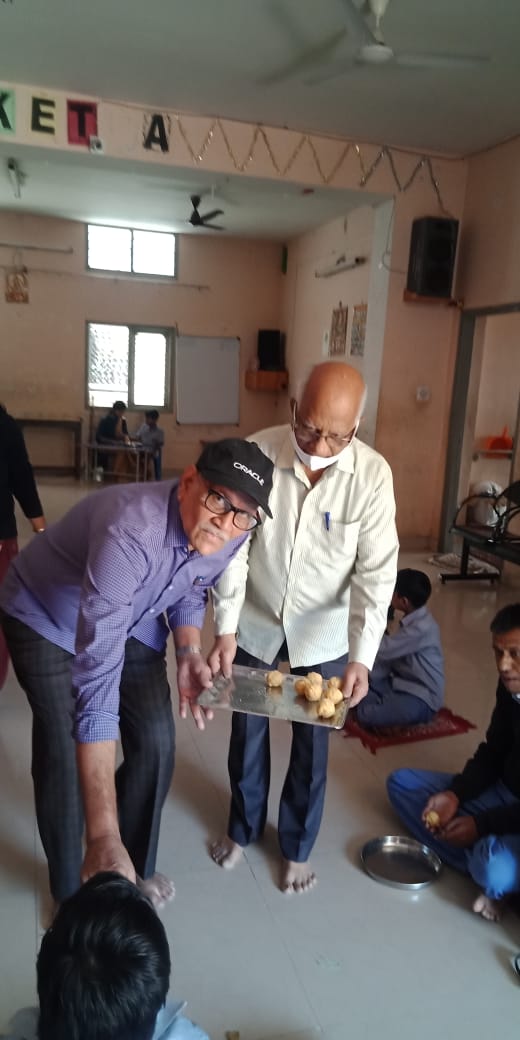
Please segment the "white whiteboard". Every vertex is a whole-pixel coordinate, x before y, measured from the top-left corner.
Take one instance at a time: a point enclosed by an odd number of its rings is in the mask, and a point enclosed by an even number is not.
[[[239,424],[239,392],[240,340],[236,338],[202,337],[187,335],[178,335],[175,341],[175,373],[176,421],[182,424]]]

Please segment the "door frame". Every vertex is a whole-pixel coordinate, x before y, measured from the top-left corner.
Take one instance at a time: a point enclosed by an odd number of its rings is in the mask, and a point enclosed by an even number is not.
[[[439,546],[441,552],[448,552],[451,548],[451,536],[449,531],[458,502],[458,488],[461,464],[467,401],[473,355],[474,336],[476,323],[479,318],[520,312],[520,302],[515,303],[467,309],[462,311],[459,329],[449,424],[442,508],[441,515]]]

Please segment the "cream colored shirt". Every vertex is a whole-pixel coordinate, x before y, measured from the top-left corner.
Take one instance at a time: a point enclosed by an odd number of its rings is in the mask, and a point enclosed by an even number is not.
[[[271,664],[285,639],[293,668],[335,659],[348,651],[350,659],[371,668],[387,623],[387,611],[395,586],[398,546],[392,476],[388,464],[377,452],[355,438],[336,463],[326,469],[312,487],[291,443],[287,425],[261,431],[249,437],[275,462],[273,490],[269,500],[274,519],[266,518],[231,561],[213,593],[216,634],[238,633],[239,645],[253,655]]]

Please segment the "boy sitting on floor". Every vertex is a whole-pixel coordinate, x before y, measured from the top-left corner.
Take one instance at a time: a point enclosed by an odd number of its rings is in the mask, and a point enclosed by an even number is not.
[[[26,1008],[16,1014],[10,1025],[9,1040],[210,1040],[205,1033],[181,1014],[183,1002],[166,1003],[170,974],[170,954],[165,930],[152,905],[136,886],[119,874],[105,872],[95,875],[73,895],[62,903],[52,925],[43,938],[37,962],[39,1008]]]
[[[368,693],[357,707],[357,722],[365,728],[398,726],[402,727],[429,722],[442,705],[444,692],[444,667],[439,628],[426,605],[432,590],[430,580],[424,572],[407,568],[398,571],[391,607],[404,615],[395,634],[386,634],[383,638],[370,676]]]

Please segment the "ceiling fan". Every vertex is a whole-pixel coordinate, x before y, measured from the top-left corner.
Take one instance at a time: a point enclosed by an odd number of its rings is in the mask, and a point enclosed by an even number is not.
[[[327,60],[340,41],[336,38],[329,50],[321,44],[306,54],[306,65],[310,71],[304,78],[305,85],[315,85],[352,71],[361,66],[403,66],[413,68],[457,68],[472,67],[488,60],[490,56],[428,53],[408,53],[396,51],[385,41],[381,24],[391,0],[366,0],[359,6],[352,0],[341,0],[345,33],[349,43],[349,52],[343,59],[333,62]],[[287,77],[302,70],[302,62],[297,59],[286,68]],[[273,78],[276,82],[285,77],[279,73]],[[318,66],[315,72],[311,71],[313,66]]]
[[[217,230],[224,230],[223,226],[211,223],[214,218],[223,215],[223,210],[218,208],[210,211],[205,214],[199,214],[199,208],[201,200],[201,195],[191,195],[190,197],[193,209],[188,221],[194,228],[209,228]]]

